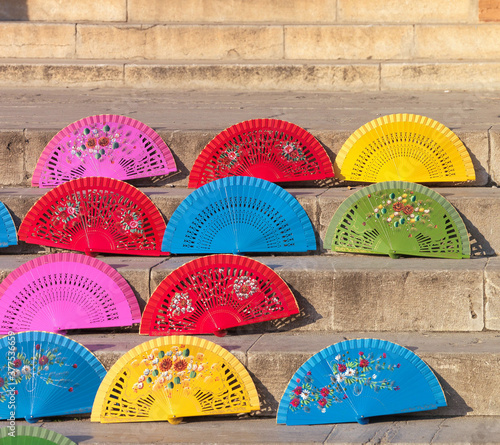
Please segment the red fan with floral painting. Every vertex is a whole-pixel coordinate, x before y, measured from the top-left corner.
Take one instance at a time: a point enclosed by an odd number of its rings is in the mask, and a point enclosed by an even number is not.
[[[283,182],[326,179],[334,176],[334,172],[332,162],[319,142],[308,132],[299,126],[285,121],[273,119],[256,119],[243,122],[232,126],[217,135],[201,152],[194,164],[189,177],[189,187],[197,188],[218,179],[230,176],[248,176],[255,177],[272,182]]]
[[[269,267],[248,257],[226,254],[218,254],[199,258],[189,262],[175,270],[162,281],[149,300],[142,317],[140,334],[152,335],[203,334],[213,333],[219,336],[225,335],[228,328],[290,316],[299,312],[296,300],[286,283]]]
[[[29,243],[81,251],[90,254],[100,252],[156,256],[167,253],[161,251],[161,244],[166,225],[158,209],[146,195],[134,187],[122,181],[103,177],[89,177],[77,179],[64,183],[50,191],[37,201],[27,214],[19,229],[19,239]]]

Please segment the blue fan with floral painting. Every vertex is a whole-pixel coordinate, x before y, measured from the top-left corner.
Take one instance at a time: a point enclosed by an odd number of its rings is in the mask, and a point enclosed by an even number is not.
[[[413,352],[401,346],[387,341],[375,339],[355,339],[341,342],[328,347],[314,355],[297,370],[287,387],[278,407],[277,423],[291,425],[304,425],[352,422],[367,423],[371,417],[385,415],[435,409],[446,405],[445,395],[437,379],[431,369]]]
[[[29,422],[34,422],[43,417],[83,413],[90,413],[95,396],[106,371],[96,357],[87,349],[77,342],[59,334],[37,331],[29,331],[3,337],[0,341],[0,419],[9,419],[14,406],[16,418],[24,418]]]

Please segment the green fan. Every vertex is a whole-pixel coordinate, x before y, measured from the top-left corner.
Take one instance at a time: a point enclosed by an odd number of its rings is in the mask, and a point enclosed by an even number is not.
[[[75,445],[77,444],[64,436],[60,434],[42,427],[24,426],[15,426],[11,427],[0,428],[0,443],[3,445]]]
[[[325,239],[324,246],[335,251],[381,254],[387,254],[392,258],[404,255],[445,258],[470,258],[470,247],[466,228],[459,214],[445,198],[427,187],[414,183],[398,181],[389,181],[371,185],[356,192],[342,203],[330,222]]]

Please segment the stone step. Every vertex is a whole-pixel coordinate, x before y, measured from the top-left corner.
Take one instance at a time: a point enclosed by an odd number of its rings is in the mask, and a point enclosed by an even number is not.
[[[413,351],[428,364],[436,375],[446,395],[447,405],[436,410],[414,413],[410,417],[479,416],[500,416],[500,377],[497,371],[500,360],[498,334],[485,332],[471,333],[396,333],[366,332],[353,333],[282,333],[229,336],[219,338],[212,336],[202,336],[229,350],[248,370],[258,390],[261,406],[260,416],[274,416],[283,393],[289,381],[297,369],[312,355],[330,345],[347,339],[362,338],[379,338],[399,344]],[[91,350],[108,370],[126,351],[152,338],[135,334],[120,333],[114,334],[83,334],[70,336]]]
[[[496,218],[500,211],[500,195],[497,188],[477,187],[442,187],[434,189],[454,205],[461,215],[468,231],[471,245],[472,256],[489,256],[500,252],[500,233],[495,229],[498,222]],[[344,200],[357,191],[361,189],[361,185],[348,188],[343,187],[327,188],[286,188],[299,202],[305,210],[309,217],[316,235],[317,245],[316,253],[324,252],[326,247],[322,245],[327,229],[336,210]],[[10,211],[17,229],[31,207],[46,193],[49,189],[9,187],[0,188],[0,201],[4,203]],[[178,205],[194,190],[180,187],[140,187],[141,191],[147,195],[159,209],[167,223]],[[11,246],[1,251],[7,253],[28,253],[34,250],[26,250],[26,244],[20,241],[19,246]],[[45,247],[35,251],[46,251]]]
[[[500,419],[494,416],[472,417],[440,418],[432,419],[412,419],[401,417],[385,417],[367,425],[347,424],[304,426],[277,425],[275,419],[249,418],[227,418],[209,417],[205,420],[197,418],[186,420],[179,425],[171,425],[167,422],[116,424],[96,424],[86,420],[74,420],[51,422],[45,422],[39,426],[64,435],[80,445],[110,445],[114,444],[127,445],[153,445],[167,441],[171,445],[207,443],[207,438],[213,443],[230,445],[237,444],[259,445],[270,444],[331,444],[348,445],[365,444],[422,445],[426,444],[441,445],[471,444],[482,445],[495,445],[500,443]],[[18,422],[20,426],[27,422]]]
[[[253,334],[264,332],[299,332],[304,333],[349,332],[367,330],[378,332],[419,331],[438,332],[465,332],[500,331],[500,261],[497,257],[488,259],[456,260],[413,258],[394,260],[385,257],[357,255],[323,255],[319,256],[250,256],[274,270],[288,285],[294,294],[300,310],[299,314],[286,319],[254,324],[233,329],[232,333]],[[196,257],[184,256],[165,258],[105,256],[100,254],[99,258],[118,270],[129,283],[134,291],[142,310],[159,283],[172,271]],[[4,279],[15,268],[35,257],[35,255],[0,255],[0,278]]]
[[[146,9],[140,0],[111,0],[107,2],[105,10],[88,7],[84,0],[67,0],[63,2],[56,0],[3,0],[0,10],[0,20],[21,21],[38,21],[83,22],[87,21],[108,22],[156,23],[169,22],[204,22],[215,23],[224,22],[307,23],[424,23],[476,23],[480,21],[489,21],[497,19],[493,2],[486,0],[446,0],[438,5],[431,0],[416,2],[395,2],[391,0],[378,1],[376,5],[367,0],[317,0],[312,4],[303,0],[274,1],[260,0],[250,3],[243,0],[234,0],[230,3],[223,0],[170,0],[167,5],[163,0],[151,0]]]
[[[497,43],[500,37],[500,24],[338,24],[333,25],[261,24],[232,23],[228,24],[175,24],[91,23],[19,22],[0,22],[0,58],[71,59],[94,59],[167,61],[172,59],[187,62],[202,60],[239,62],[261,60],[278,63],[283,60],[292,61],[329,61],[333,60],[358,61],[381,60],[395,62],[414,62],[420,60],[439,62],[458,60],[475,61],[497,61],[500,57],[500,50]]]
[[[495,91],[500,88],[500,60],[407,60],[403,61],[381,60],[241,60],[228,59],[215,61],[199,60],[180,61],[102,60],[75,59],[69,57],[59,59],[22,59],[0,58],[0,88],[44,88],[49,87],[78,88],[145,88],[170,91],[197,89],[206,91],[229,90],[247,93],[260,91],[343,92],[375,93],[380,91],[404,94],[412,90],[420,92],[449,90],[475,92]],[[26,57],[29,52],[15,53]],[[34,54],[41,54],[37,48]]]
[[[161,91],[150,89],[36,89],[3,88],[1,92],[0,119],[0,165],[4,173],[0,176],[0,186],[29,186],[32,174],[42,150],[56,133],[72,122],[93,114],[121,114],[136,118],[157,130],[173,152],[179,171],[166,178],[134,182],[139,186],[166,185],[186,186],[189,173],[196,158],[210,140],[225,128],[242,121],[255,118],[278,118],[292,122],[308,130],[322,143],[332,161],[352,132],[369,121],[385,114],[405,112],[425,115],[441,122],[456,132],[471,154],[476,173],[476,181],[467,184],[483,186],[500,180],[500,164],[498,155],[499,135],[497,93],[420,93],[412,92],[394,93],[382,92],[370,93],[252,92],[216,91]]]

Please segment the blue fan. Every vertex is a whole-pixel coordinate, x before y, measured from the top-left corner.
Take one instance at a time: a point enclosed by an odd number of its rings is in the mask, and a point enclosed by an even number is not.
[[[4,204],[0,201],[0,247],[5,247],[18,244],[17,235],[14,223],[10,214],[8,210]]]
[[[305,211],[295,198],[282,188],[268,181],[256,178],[235,176],[220,179],[209,183],[199,188],[192,193],[181,203],[172,216],[167,226],[163,239],[162,250],[174,253],[227,253],[256,252],[299,252],[316,249],[315,235],[310,221]]]
[[[24,418],[29,422],[35,422],[42,417],[81,413],[90,413],[95,396],[106,371],[94,355],[82,345],[62,335],[38,331],[31,331],[3,337],[0,341],[0,419],[7,419],[11,417],[11,412],[15,411],[15,418]]]
[[[375,339],[358,339],[341,342],[328,347],[314,355],[300,367],[290,381],[280,402],[276,423],[285,423],[289,425],[303,425],[351,422],[368,423],[369,417],[435,409],[446,404],[445,396],[439,383],[432,371],[420,358],[411,351],[401,346],[387,341]]]

